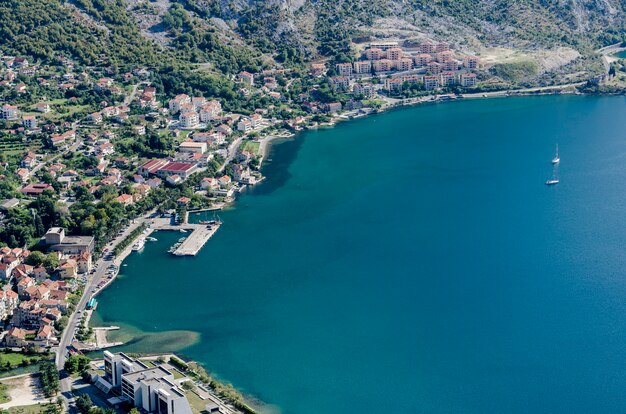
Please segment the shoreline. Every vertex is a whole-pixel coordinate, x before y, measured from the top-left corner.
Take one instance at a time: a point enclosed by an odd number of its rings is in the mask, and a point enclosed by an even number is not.
[[[559,86],[555,89],[529,90],[510,90],[498,92],[494,92],[490,94],[477,94],[465,95],[460,98],[450,99],[439,99],[439,96],[431,97],[427,99],[416,98],[408,102],[399,102],[387,105],[379,109],[360,117],[354,119],[358,119],[377,114],[381,114],[394,109],[401,109],[421,104],[436,103],[445,103],[449,102],[462,101],[466,99],[486,99],[531,96],[560,95],[568,88],[576,86],[569,84]],[[290,137],[275,135],[269,135],[263,139],[260,147],[259,152],[263,151],[262,158],[263,162],[271,151],[271,147],[274,141],[281,139],[297,139],[301,132],[305,132],[309,129],[317,129],[333,127],[341,121],[349,121],[354,120],[351,118],[341,118],[337,116],[331,119],[327,124],[319,125],[294,132]],[[112,263],[118,263],[117,269],[113,277],[93,294],[94,298],[110,285],[117,277],[124,261],[132,252],[132,243],[113,259]],[[149,225],[146,233],[139,234],[139,237],[147,237],[155,231],[160,231]],[[135,219],[137,222],[148,220],[152,212]],[[190,211],[190,213],[201,213],[204,211],[213,211],[218,209],[211,208],[194,211]],[[568,96],[573,94],[582,96],[596,94],[570,93],[566,93]],[[233,201],[227,205],[234,205],[237,201],[236,196]],[[151,353],[158,353],[160,350],[155,350]],[[221,209],[227,206],[222,206]],[[263,165],[261,162],[261,169]]]

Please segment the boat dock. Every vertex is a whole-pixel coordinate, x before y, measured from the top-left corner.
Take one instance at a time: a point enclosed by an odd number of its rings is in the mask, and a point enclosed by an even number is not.
[[[179,231],[183,230],[191,232],[172,253],[177,256],[195,256],[206,243],[215,233],[219,228],[221,224],[219,223],[205,224],[194,224],[184,223],[179,225],[163,224],[155,225],[153,229],[156,230],[164,230]]]

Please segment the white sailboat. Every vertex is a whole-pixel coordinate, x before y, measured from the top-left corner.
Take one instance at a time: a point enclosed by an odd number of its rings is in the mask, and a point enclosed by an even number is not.
[[[559,182],[558,176],[556,172],[556,165],[555,168],[553,170],[553,177],[545,182],[545,184],[549,186],[558,184]]]
[[[556,154],[554,158],[551,160],[552,164],[556,164],[560,163],[560,158],[558,152],[558,144],[556,144]]]

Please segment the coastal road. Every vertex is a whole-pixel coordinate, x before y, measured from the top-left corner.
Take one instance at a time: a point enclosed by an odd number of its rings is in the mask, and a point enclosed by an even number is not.
[[[228,149],[228,153],[227,157],[222,165],[217,171],[218,172],[222,172],[229,163],[233,160],[242,141],[246,136],[243,136],[238,138],[232,142]]]
[[[74,337],[74,333],[80,323],[86,304],[96,291],[99,283],[106,280],[108,268],[111,264],[115,264],[119,269],[122,259],[106,260],[103,257],[93,264],[98,267],[96,272],[88,275],[83,294],[73,313],[69,317],[68,323],[59,342],[58,350],[55,357],[55,362],[58,370],[62,371],[69,352],[69,348]],[[155,212],[151,212],[144,217],[137,219],[126,228],[121,235],[116,237],[107,247],[110,252],[135,229],[145,222],[150,222],[148,216]],[[60,380],[61,394],[65,399],[68,406],[72,400],[70,393],[70,378],[64,378]]]

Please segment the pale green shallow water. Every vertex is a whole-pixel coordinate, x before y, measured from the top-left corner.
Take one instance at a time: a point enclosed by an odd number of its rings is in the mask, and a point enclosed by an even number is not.
[[[101,295],[98,316],[108,324],[125,323],[122,335],[139,336],[124,349],[147,351],[180,350],[235,385],[290,414],[386,412],[395,413],[553,413],[623,412],[626,408],[626,251],[626,103],[623,97],[546,97],[474,101],[410,108],[339,125],[335,129],[307,132],[294,141],[275,145],[265,172],[269,180],[241,198],[235,209],[222,213],[223,227],[196,258],[174,258],[165,252],[181,234],[163,233],[141,253],[130,255],[119,279]],[[553,174],[550,162],[558,141],[562,160],[559,185],[550,189],[543,184]]]

